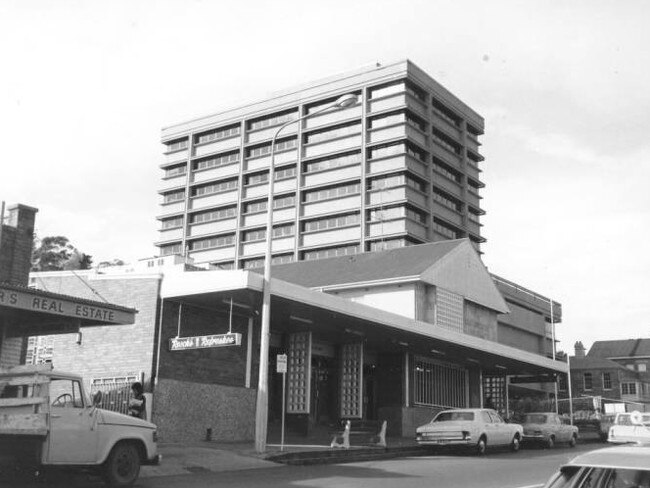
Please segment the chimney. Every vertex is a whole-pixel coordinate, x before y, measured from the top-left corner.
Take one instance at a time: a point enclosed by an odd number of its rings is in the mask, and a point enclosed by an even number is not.
[[[2,223],[2,228],[0,234],[0,282],[8,282],[12,284],[27,285],[31,266],[31,261],[35,215],[39,211],[35,208],[20,204],[8,206],[7,215]]]
[[[585,349],[581,341],[577,341],[574,346],[575,352],[575,357],[578,358],[584,358],[585,356]]]

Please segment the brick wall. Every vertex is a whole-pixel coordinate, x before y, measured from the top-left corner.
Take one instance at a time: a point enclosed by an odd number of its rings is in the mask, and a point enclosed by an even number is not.
[[[82,374],[87,385],[94,378],[114,377],[123,375],[144,373],[145,390],[150,391],[156,347],[155,335],[156,331],[160,277],[156,275],[148,277],[108,277],[91,273],[77,273],[85,282],[76,276],[53,273],[39,273],[35,284],[50,291],[98,301],[102,301],[101,296],[108,302],[137,309],[135,324],[129,325],[113,325],[81,328],[81,344],[79,345],[77,333],[56,335],[52,336],[53,348],[53,364],[56,369]],[[99,294],[92,292],[91,287]]]
[[[20,285],[27,285],[29,273],[31,266],[31,257],[33,245],[33,236],[35,217],[38,209],[19,204],[8,207],[5,223],[2,228],[0,247],[0,282],[7,282]]]

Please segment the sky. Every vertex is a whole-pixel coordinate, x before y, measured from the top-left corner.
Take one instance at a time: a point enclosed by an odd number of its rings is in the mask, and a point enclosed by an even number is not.
[[[481,136],[484,224],[483,260],[490,271],[561,303],[563,318],[556,331],[560,349],[570,352],[578,339],[588,348],[596,340],[650,337],[649,253],[650,221],[650,53],[650,2],[642,0],[611,1],[359,0],[317,2],[301,0],[248,1],[195,0],[66,1],[2,0],[0,7],[0,136],[4,144],[0,162],[0,199],[8,205],[18,203],[38,207],[37,236],[63,235],[97,262],[118,258],[130,262],[156,254],[158,187],[162,161],[161,128],[364,65],[410,59],[485,118],[485,135]]]

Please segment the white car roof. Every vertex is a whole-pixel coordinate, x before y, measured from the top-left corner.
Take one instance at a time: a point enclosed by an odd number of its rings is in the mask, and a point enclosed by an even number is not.
[[[629,469],[650,470],[650,445],[637,445],[633,446],[619,446],[600,449],[582,454],[570,461],[566,466],[584,466],[606,468],[618,468]]]

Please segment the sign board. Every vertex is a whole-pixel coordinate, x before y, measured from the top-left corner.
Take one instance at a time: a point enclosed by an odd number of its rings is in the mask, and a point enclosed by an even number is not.
[[[211,348],[229,346],[237,346],[241,345],[241,333],[228,333],[226,334],[201,336],[183,337],[178,337],[169,339],[169,351],[175,351],[206,348]]]
[[[556,379],[555,375],[551,374],[539,374],[541,375],[521,376],[511,376],[508,381],[512,384],[540,383],[555,383]]]
[[[25,310],[81,319],[116,324],[134,324],[134,313],[102,306],[98,304],[77,301],[73,298],[60,298],[28,290],[20,291],[0,287],[0,306]]]
[[[277,373],[287,373],[287,355],[285,354],[278,354],[277,357],[276,361],[277,369]]]

